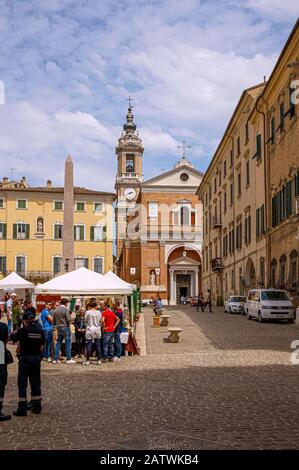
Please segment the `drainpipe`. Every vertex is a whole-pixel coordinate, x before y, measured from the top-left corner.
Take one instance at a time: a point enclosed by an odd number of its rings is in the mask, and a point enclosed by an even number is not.
[[[225,136],[231,139],[232,145],[232,158],[233,166],[232,164],[233,180],[233,198],[232,202],[233,206],[233,226],[234,232],[233,230],[234,237],[233,244],[234,248],[233,253],[234,275],[234,284],[233,293],[235,296],[236,284],[236,257],[235,253],[236,249],[235,244],[235,198],[235,190],[234,171],[234,162],[235,164],[234,157],[234,138],[233,136],[229,134],[225,134]]]

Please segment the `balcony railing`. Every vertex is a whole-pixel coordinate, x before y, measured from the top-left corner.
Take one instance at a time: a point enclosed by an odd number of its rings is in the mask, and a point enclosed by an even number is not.
[[[212,221],[212,228],[214,229],[218,229],[220,228],[221,230],[222,224],[221,217],[215,216],[213,216]]]
[[[224,267],[223,268],[223,263],[222,258],[218,257],[212,259],[212,271],[216,272],[218,271],[222,271]]]

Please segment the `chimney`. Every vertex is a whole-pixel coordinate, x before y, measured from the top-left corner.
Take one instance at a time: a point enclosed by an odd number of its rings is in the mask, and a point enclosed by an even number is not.
[[[52,188],[52,181],[51,180],[47,180],[47,188]]]

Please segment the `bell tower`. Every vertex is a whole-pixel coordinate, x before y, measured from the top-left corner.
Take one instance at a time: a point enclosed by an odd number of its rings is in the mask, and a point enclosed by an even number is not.
[[[134,117],[132,111],[131,98],[129,98],[129,103],[128,112],[126,118],[126,123],[124,124],[122,134],[118,141],[116,148],[117,162],[117,172],[115,185],[115,189],[117,194],[116,217],[117,245],[117,259],[121,256],[124,245],[127,240],[127,225],[128,221],[127,210],[134,207],[140,191],[140,185],[143,181],[142,166],[142,158],[144,149],[140,138],[136,130],[137,126],[134,122]]]
[[[140,138],[136,130],[136,126],[132,112],[131,98],[130,97],[126,122],[123,127],[123,131],[116,148],[116,153],[118,161],[115,187],[118,199],[123,198],[129,202],[136,201],[139,191],[139,184],[143,181],[142,168],[142,157],[144,149]]]

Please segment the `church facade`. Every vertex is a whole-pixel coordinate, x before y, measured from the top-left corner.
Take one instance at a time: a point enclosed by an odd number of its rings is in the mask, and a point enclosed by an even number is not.
[[[164,304],[176,305],[182,297],[196,297],[200,291],[202,262],[201,254],[202,242],[202,207],[196,195],[196,191],[203,177],[202,173],[195,169],[183,153],[182,157],[171,170],[146,180],[143,176],[142,163],[144,149],[133,119],[132,108],[129,107],[124,130],[116,148],[118,167],[115,186],[117,194],[116,220],[117,242],[117,274],[128,282],[136,284],[140,289],[142,301],[147,301],[159,294]]]

